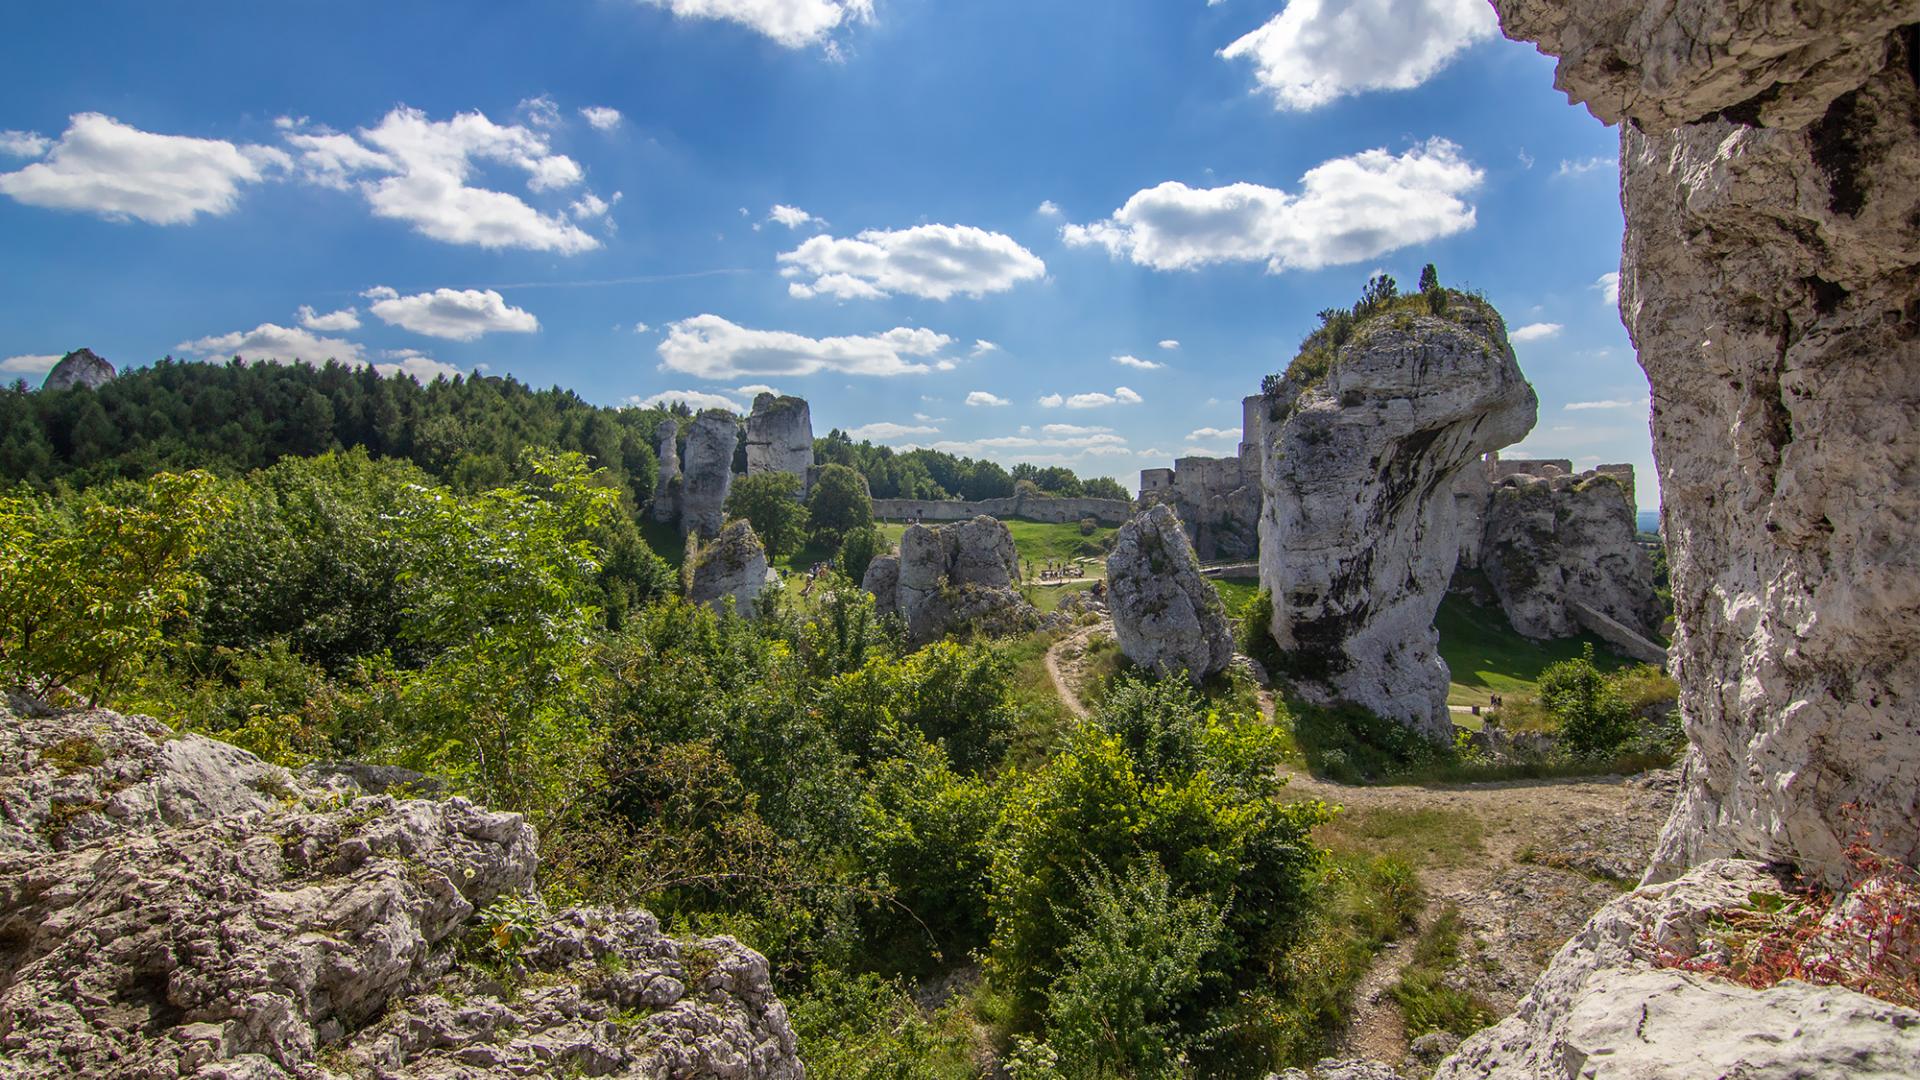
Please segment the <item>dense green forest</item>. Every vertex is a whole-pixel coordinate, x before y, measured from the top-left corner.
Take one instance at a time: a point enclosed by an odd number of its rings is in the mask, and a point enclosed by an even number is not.
[[[204,469],[231,476],[270,465],[284,455],[312,456],[330,449],[364,448],[374,455],[406,459],[455,489],[472,493],[507,481],[523,448],[534,446],[582,453],[637,507],[650,498],[659,467],[655,450],[667,410],[594,406],[567,389],[537,390],[510,377],[464,376],[421,384],[403,374],[383,376],[368,366],[163,361],[130,370],[100,388],[36,393],[19,381],[0,394],[0,481],[24,481],[43,490],[60,479],[80,487],[111,478],[144,478],[161,469]],[[1050,495],[1129,497],[1112,478],[1081,479],[1065,467],[1005,466],[926,449],[900,453],[835,431],[815,441],[818,460],[856,468],[878,498],[977,499],[1011,495],[1021,480]]]

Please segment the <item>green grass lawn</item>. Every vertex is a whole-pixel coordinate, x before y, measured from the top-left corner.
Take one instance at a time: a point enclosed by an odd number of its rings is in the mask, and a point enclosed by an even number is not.
[[[1107,548],[1116,529],[1112,527],[1098,526],[1091,535],[1082,535],[1077,523],[1049,524],[1007,519],[1004,523],[1008,528],[1023,564],[1032,563],[1036,569],[1048,562],[1057,562],[1078,558],[1091,560],[1086,569],[1094,576],[1104,576],[1104,560]],[[879,527],[884,537],[896,547],[907,526],[900,523],[881,523]]]
[[[1252,600],[1259,590],[1258,579],[1244,578],[1227,578],[1215,577],[1210,578],[1220,595],[1229,618],[1238,619],[1246,605]]]
[[[1452,671],[1448,704],[1489,705],[1491,693],[1512,696],[1533,693],[1542,670],[1554,662],[1579,657],[1586,643],[1594,645],[1596,665],[1604,672],[1633,666],[1633,662],[1611,653],[1603,642],[1589,636],[1543,642],[1532,641],[1515,632],[1499,610],[1479,607],[1458,595],[1446,595],[1435,618],[1440,637],[1440,652]]]

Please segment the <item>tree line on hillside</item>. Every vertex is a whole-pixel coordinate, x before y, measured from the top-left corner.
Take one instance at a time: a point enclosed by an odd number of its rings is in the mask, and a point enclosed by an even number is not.
[[[377,456],[405,459],[458,490],[473,493],[507,483],[528,446],[580,453],[620,491],[630,509],[649,500],[658,472],[657,448],[661,426],[670,415],[690,416],[684,405],[665,409],[597,406],[559,387],[540,391],[509,376],[457,376],[422,384],[404,374],[383,375],[367,365],[176,362],[170,358],[130,371],[101,387],[34,393],[20,380],[0,394],[0,482],[23,482],[43,492],[58,482],[81,487],[116,478],[142,479],[162,470],[202,469],[233,476],[270,465],[285,455],[313,456],[331,449],[363,448]],[[847,465],[864,475],[875,498],[980,499],[1013,495],[1019,483],[1051,495],[1126,498],[1126,491],[1110,478],[1083,480],[1064,467],[1002,466],[933,450],[897,451],[852,440],[838,429],[815,441],[818,461]]]

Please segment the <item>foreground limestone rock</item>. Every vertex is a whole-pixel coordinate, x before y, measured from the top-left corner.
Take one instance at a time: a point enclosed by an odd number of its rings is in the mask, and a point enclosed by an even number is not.
[[[704,538],[715,537],[723,526],[725,503],[731,487],[733,462],[738,438],[738,423],[733,414],[724,410],[704,410],[693,419],[688,430],[685,453],[681,466],[679,505],[680,532],[684,535],[695,533]]]
[[[1619,649],[1643,653],[1636,659],[1664,663],[1664,651],[1655,643],[1663,617],[1649,557],[1636,541],[1637,525],[1630,490],[1614,474],[1595,471],[1573,476],[1539,478],[1516,474],[1505,477],[1488,495],[1481,564],[1513,629],[1534,639],[1567,638],[1605,622],[1589,616],[1597,611],[1629,632],[1599,635]]]
[[[1483,303],[1458,293],[1445,318],[1402,312],[1376,316],[1355,330],[1323,377],[1292,372],[1270,396],[1263,464],[1260,581],[1274,595],[1273,635],[1303,693],[1355,702],[1438,738],[1452,738],[1445,698],[1449,672],[1438,654],[1433,618],[1460,551],[1452,479],[1466,465],[1523,437],[1533,426],[1537,401],[1517,366],[1498,313]]]
[[[654,521],[664,523],[677,523],[680,516],[680,494],[682,483],[678,447],[679,425],[677,420],[668,418],[660,429],[657,455],[659,464],[657,479],[650,508],[650,515]]]
[[[1670,883],[1640,888],[1605,907],[1564,947],[1512,1017],[1471,1037],[1436,1073],[1436,1080],[1571,1080],[1576,1077],[1661,1078],[1906,1078],[1920,1061],[1920,1014],[1843,988],[1788,981],[1762,991],[1656,964],[1657,956],[1690,957],[1712,952],[1713,919],[1716,913],[1751,906],[1753,893],[1779,894],[1782,886],[1757,862],[1715,859]]]
[[[755,397],[746,426],[747,475],[756,475],[766,472],[787,472],[805,481],[814,463],[810,408],[805,400],[797,397],[762,393]]]
[[[42,386],[42,390],[55,391],[80,386],[96,389],[115,379],[117,372],[113,365],[87,348],[82,348],[67,354],[51,369]]]
[[[965,629],[997,634],[1029,629],[1038,624],[1038,613],[1015,588],[1020,578],[1017,554],[1007,526],[992,517],[983,516],[938,527],[911,525],[904,532],[898,553],[875,557],[863,578],[862,587],[876,597],[876,610],[882,615],[897,615],[905,622],[909,640],[917,646]]]
[[[343,1075],[501,1077],[550,1072],[643,1077],[800,1077],[792,1031],[768,984],[765,960],[723,937],[686,945],[666,938],[646,912],[574,910],[535,923],[529,944],[500,958],[539,989],[528,990],[456,965],[451,944],[475,911],[502,898],[527,897],[535,865],[534,831],[516,814],[490,812],[460,799],[433,801],[363,795],[348,782],[314,785],[224,743],[174,734],[155,721],[97,710],[54,713],[0,709],[0,1074],[8,1077],[181,1076],[275,1080]]]
[[[1686,0],[1669,4],[1495,0],[1506,33],[1562,58],[1555,82],[1604,121],[1621,124],[1625,235],[1620,307],[1652,387],[1654,450],[1661,474],[1677,628],[1672,654],[1689,741],[1688,781],[1650,876],[1657,881],[1705,858],[1734,853],[1787,860],[1832,878],[1849,829],[1838,808],[1856,802],[1891,856],[1920,861],[1920,511],[1920,105],[1915,52],[1920,3],[1865,0],[1790,5],[1749,0]]]
[[[746,520],[735,520],[726,526],[712,542],[701,546],[694,562],[688,596],[690,600],[720,610],[730,598],[738,615],[750,618],[756,613],[759,595],[779,578],[771,568],[763,545]]]
[[[1217,589],[1199,574],[1196,556],[1173,509],[1160,503],[1143,512],[1120,529],[1106,563],[1108,576],[1107,602],[1112,614],[1115,637],[1123,653],[1134,663],[1166,675],[1183,672],[1196,682],[1225,669],[1234,654],[1231,632]]]

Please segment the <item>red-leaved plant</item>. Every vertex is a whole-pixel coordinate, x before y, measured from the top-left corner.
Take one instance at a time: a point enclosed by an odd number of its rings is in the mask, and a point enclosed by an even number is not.
[[[1751,892],[1748,906],[1720,911],[1710,924],[1710,940],[1689,955],[1662,948],[1654,956],[1655,965],[1724,978],[1754,989],[1764,989],[1791,978],[1818,985],[1838,985],[1909,1008],[1920,1008],[1920,875],[1910,866],[1879,851],[1856,803],[1841,809],[1854,828],[1844,856],[1847,867],[1843,888],[1836,892],[1804,881],[1786,894]]]

